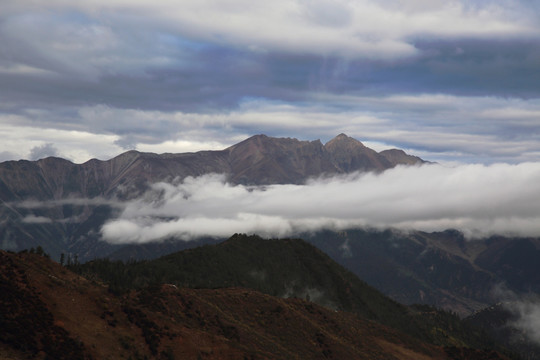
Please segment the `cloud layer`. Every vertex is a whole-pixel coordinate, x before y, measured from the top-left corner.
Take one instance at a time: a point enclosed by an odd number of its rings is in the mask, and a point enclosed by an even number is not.
[[[524,335],[528,338],[528,340],[537,345],[540,345],[540,300],[537,298],[532,298],[519,301],[514,301],[506,306],[519,318],[514,322],[511,325],[522,331]]]
[[[396,228],[432,231],[453,228],[461,230],[470,238],[499,234],[540,236],[540,204],[536,201],[540,196],[540,163],[525,163],[517,165],[497,164],[488,166],[480,165],[466,165],[455,167],[428,165],[417,167],[398,167],[378,175],[370,173],[312,180],[305,185],[275,185],[258,188],[229,185],[221,175],[208,175],[198,178],[189,178],[178,184],[156,183],[143,198],[127,203],[120,217],[104,225],[102,229],[103,239],[113,243],[141,243],[172,237],[188,240],[202,236],[226,237],[237,232],[256,233],[266,236],[287,236],[307,231],[315,231],[323,228],[338,229],[354,227]]]

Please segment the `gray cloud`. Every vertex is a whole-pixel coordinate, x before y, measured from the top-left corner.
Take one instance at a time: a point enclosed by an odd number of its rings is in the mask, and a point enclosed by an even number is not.
[[[0,74],[0,80],[9,91],[4,95],[10,104],[9,112],[15,112],[27,108],[29,103],[38,108],[67,111],[73,107],[77,108],[95,105],[106,105],[114,108],[208,113],[236,109],[244,98],[264,98],[298,103],[308,101],[312,92],[335,94],[373,95],[442,93],[469,96],[492,96],[526,98],[538,98],[540,94],[538,87],[538,41],[491,40],[434,41],[417,44],[426,54],[416,59],[389,63],[360,60],[351,60],[338,57],[297,54],[255,53],[215,46],[194,49],[186,48],[191,57],[181,64],[175,62],[141,68],[137,74],[108,73],[89,79],[70,76],[53,77],[30,74]],[[73,121],[69,112],[66,120]],[[114,124],[109,124],[113,132]]]
[[[93,198],[70,198],[58,200],[41,201],[33,200],[28,200],[13,202],[9,202],[5,204],[9,206],[24,209],[46,209],[65,206],[65,205],[82,206],[96,206],[105,205],[113,207],[123,208],[123,204],[115,200],[106,199],[99,197]]]
[[[71,123],[59,123],[55,111],[33,111],[20,116],[4,117],[5,121],[0,123],[0,135],[5,134],[5,145],[11,149],[24,149],[24,139],[32,138],[34,143],[49,143],[54,140],[61,153],[79,162],[85,161],[92,157],[107,159],[128,148],[136,148],[142,151],[163,152],[181,152],[224,148],[257,133],[311,140],[320,138],[323,142],[342,132],[368,143],[379,143],[379,150],[392,147],[402,148],[411,153],[432,161],[445,162],[451,161],[488,163],[501,162],[515,163],[527,161],[537,161],[540,156],[540,135],[536,130],[540,113],[540,101],[511,98],[458,96],[438,94],[371,96],[323,94],[310,92],[309,102],[298,104],[256,98],[243,100],[237,109],[225,112],[209,113],[124,109],[101,105],[83,107],[70,117]],[[13,156],[20,159],[25,156],[24,152]],[[64,127],[66,130],[54,130],[49,127]]]
[[[238,0],[223,5],[218,1],[201,3],[197,1],[184,1],[180,4],[170,3],[149,4],[136,1],[127,5],[122,1],[93,1],[70,3],[63,1],[51,1],[44,5],[22,3],[6,7],[4,14],[11,20],[6,25],[8,34],[19,36],[40,50],[53,46],[58,50],[56,55],[48,57],[67,62],[71,67],[104,68],[111,62],[105,55],[111,51],[127,65],[141,60],[145,63],[171,61],[169,59],[129,48],[137,56],[129,62],[125,45],[137,42],[147,47],[157,43],[156,49],[161,50],[160,45],[175,43],[170,35],[180,36],[191,40],[257,52],[272,52],[313,54],[382,59],[393,59],[417,54],[410,38],[420,37],[437,38],[509,38],[538,35],[536,19],[527,4],[487,1],[471,6],[469,1],[443,2],[417,2],[373,1],[363,0],[354,2],[338,1],[277,1],[271,6]],[[46,37],[39,30],[48,29]],[[19,35],[17,29],[27,30]],[[112,67],[118,71],[127,71],[117,67]],[[82,50],[79,43],[87,44]],[[71,64],[74,59],[82,61]]]
[[[303,99],[302,91],[313,90],[342,93],[346,91],[407,92],[451,91],[457,93],[517,95],[539,94],[529,76],[535,76],[539,31],[529,5],[514,4],[509,7],[489,1],[471,8],[470,2],[449,4],[439,1],[428,7],[364,1],[355,3],[318,1],[292,4],[278,3],[271,7],[250,4],[208,7],[197,2],[186,2],[177,10],[174,5],[121,4],[83,1],[72,5],[61,2],[49,3],[45,12],[38,6],[18,5],[3,14],[6,20],[0,28],[0,40],[10,48],[9,56],[0,57],[0,78],[11,90],[5,96],[22,104],[34,103],[71,105],[108,104],[114,107],[194,111],[235,107],[244,96],[261,96],[286,100]],[[221,21],[231,15],[238,23]],[[253,23],[261,31],[251,32]]]
[[[510,290],[504,285],[501,284],[493,289],[493,296],[498,299],[503,308],[511,313],[512,318],[506,325],[520,331],[519,336],[515,339],[509,339],[510,341],[514,340],[519,342],[528,341],[536,345],[540,345],[540,297],[536,294],[518,294]],[[526,337],[523,340],[522,336]]]
[[[37,160],[48,157],[55,156],[59,156],[58,151],[55,146],[51,143],[47,143],[39,146],[33,147],[30,152],[29,156],[28,156],[30,160]]]
[[[3,151],[1,152],[0,153],[0,162],[11,160],[15,160],[17,158],[17,154],[14,153],[10,151]]]
[[[41,224],[52,223],[53,220],[47,217],[31,215],[28,215],[22,219],[22,222],[32,224]]]
[[[540,345],[540,299],[529,298],[525,300],[516,301],[508,304],[509,309],[519,318],[511,324],[511,325],[522,331],[523,333],[529,340],[537,345]]]
[[[324,228],[338,229],[366,226],[380,228],[392,227],[405,230],[412,229],[431,231],[453,228],[463,231],[471,238],[497,234],[520,235],[540,235],[540,206],[536,200],[540,195],[540,163],[527,163],[518,165],[497,164],[489,166],[467,165],[450,168],[437,165],[417,167],[399,167],[378,175],[370,173],[314,180],[305,185],[275,185],[262,188],[251,188],[226,184],[223,176],[209,175],[194,179],[190,178],[179,184],[157,183],[144,198],[127,204],[120,217],[106,224],[102,229],[104,239],[114,243],[131,242],[142,243],[172,236],[187,240],[202,236],[226,237],[235,232],[257,233],[267,236],[283,236]]]

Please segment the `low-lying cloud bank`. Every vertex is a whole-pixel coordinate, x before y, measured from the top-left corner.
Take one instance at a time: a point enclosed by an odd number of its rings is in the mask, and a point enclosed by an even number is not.
[[[289,236],[302,232],[323,229],[341,229],[354,227],[393,228],[408,230],[436,231],[451,228],[462,230],[470,239],[494,234],[528,236],[540,236],[540,163],[523,163],[516,165],[503,164],[448,167],[433,164],[416,167],[397,167],[381,174],[361,173],[312,180],[304,185],[274,185],[262,187],[252,187],[228,184],[224,175],[211,174],[196,178],[189,178],[174,184],[156,182],[142,198],[126,203],[121,215],[102,227],[103,238],[112,243],[142,243],[172,237],[188,240],[203,236],[227,237],[236,232],[257,233],[266,236]]]
[[[506,286],[502,284],[494,289],[494,295],[501,303],[503,309],[509,312],[511,317],[505,325],[520,332],[511,336],[515,337],[508,340],[520,342],[526,341],[538,346],[540,345],[540,297],[536,294],[532,293],[526,294],[519,294],[506,288]]]
[[[529,341],[530,341],[537,345],[540,345],[540,299],[536,298],[532,298],[507,304],[507,308],[517,317],[517,320],[510,324],[512,326],[522,331]]]

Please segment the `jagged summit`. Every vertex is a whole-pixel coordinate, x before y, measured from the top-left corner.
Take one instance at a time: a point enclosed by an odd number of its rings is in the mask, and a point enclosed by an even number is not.
[[[226,149],[231,167],[229,172],[231,181],[235,183],[251,184],[294,183],[303,183],[307,178],[318,176],[323,173],[332,173],[339,172],[326,152],[320,140],[312,141],[302,141],[295,138],[276,138],[263,135],[256,135]]]
[[[331,149],[339,147],[344,147],[352,149],[359,147],[365,147],[363,143],[343,133],[341,133],[326,143],[325,146],[326,149]]]
[[[343,172],[362,171],[382,171],[397,165],[393,163],[373,150],[365,146],[359,141],[342,133],[331,140],[325,145],[325,149],[331,154],[336,164]]]
[[[260,150],[266,151],[268,146],[272,147],[275,146],[285,147],[296,146],[304,144],[316,143],[320,143],[320,140],[308,141],[310,140],[300,140],[296,138],[287,137],[285,138],[271,137],[264,134],[257,134],[259,135],[254,135],[236,144],[229,147],[224,150],[229,152],[249,146],[256,147]]]
[[[390,149],[379,152],[379,154],[386,158],[389,161],[396,164],[411,165],[426,163],[427,162],[419,157],[406,154],[404,150],[398,149]]]

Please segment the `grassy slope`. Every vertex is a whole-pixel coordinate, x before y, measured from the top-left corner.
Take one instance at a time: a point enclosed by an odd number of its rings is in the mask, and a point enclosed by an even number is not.
[[[496,346],[480,333],[464,325],[457,316],[427,307],[408,307],[395,302],[368,285],[313,246],[301,240],[264,240],[256,236],[236,235],[225,242],[182,251],[154,260],[126,264],[99,260],[76,267],[81,273],[103,279],[119,292],[132,288],[143,288],[148,285],[169,283],[180,287],[203,288],[209,289],[231,287],[240,287],[252,289],[274,296],[308,299],[327,308],[351,312],[404,332],[424,341],[443,346],[467,346],[484,348]]]

